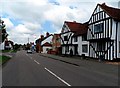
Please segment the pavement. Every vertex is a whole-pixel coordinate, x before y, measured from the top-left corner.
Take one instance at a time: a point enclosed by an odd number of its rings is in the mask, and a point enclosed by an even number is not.
[[[92,70],[94,70],[94,71],[99,69],[99,72],[105,72],[111,74],[116,74],[116,71],[118,74],[118,68],[120,64],[112,64],[115,62],[108,62],[110,61],[104,62],[99,62],[99,60],[84,59],[80,57],[76,56],[78,57],[75,56],[71,57],[60,56],[51,54],[40,53],[41,56],[48,57],[52,59],[67,63],[73,65],[78,66],[80,66],[78,67],[83,66]],[[102,69],[103,68],[105,69]],[[108,70],[105,70],[106,69]]]
[[[3,53],[4,52],[0,53],[0,55],[2,55],[7,56],[11,58],[15,55],[15,53],[10,51],[11,52],[7,52]]]

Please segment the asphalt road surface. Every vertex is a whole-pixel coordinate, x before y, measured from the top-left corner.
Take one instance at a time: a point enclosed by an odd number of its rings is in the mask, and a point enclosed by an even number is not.
[[[45,57],[41,56],[37,53],[31,54],[27,54],[26,51],[22,50],[20,51],[18,51],[14,57],[7,63],[3,66],[2,73],[2,85],[5,86],[117,86],[118,84],[118,76],[116,75],[109,75],[109,73],[107,74],[98,72],[96,71],[98,70],[94,71],[82,66],[76,66],[66,63],[60,61]],[[103,69],[105,68],[100,68]]]

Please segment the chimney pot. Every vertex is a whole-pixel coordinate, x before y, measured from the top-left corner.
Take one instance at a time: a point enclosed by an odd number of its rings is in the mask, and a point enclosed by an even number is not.
[[[50,36],[49,35],[48,31],[46,34],[46,37]]]
[[[104,2],[102,5],[106,5]]]
[[[41,35],[41,39],[45,38],[44,37],[44,35]]]

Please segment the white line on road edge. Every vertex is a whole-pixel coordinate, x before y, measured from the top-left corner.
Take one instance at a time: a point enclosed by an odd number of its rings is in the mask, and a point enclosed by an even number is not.
[[[35,60],[33,61],[36,62],[37,64],[41,64]]]
[[[46,72],[47,71],[57,78],[68,86],[72,86],[69,84],[65,81],[59,77],[51,71],[49,69],[45,68]]]

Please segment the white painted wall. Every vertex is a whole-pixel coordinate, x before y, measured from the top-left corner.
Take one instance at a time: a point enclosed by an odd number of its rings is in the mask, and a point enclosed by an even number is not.
[[[49,43],[53,42],[52,41],[53,36],[49,36],[49,37],[42,41],[41,44],[42,45],[47,42]]]
[[[112,18],[112,34],[111,39],[114,40],[115,40],[116,36],[116,23]]]
[[[82,36],[79,36],[78,39],[78,53],[81,57],[82,54],[85,54],[85,56],[89,56],[89,42],[87,41],[82,41]],[[87,44],[88,46],[88,52],[86,53],[82,52],[82,45],[84,45]]]
[[[120,51],[119,53],[120,49],[119,51],[120,45],[119,47],[120,37],[120,22],[118,22],[118,39],[117,46],[118,46],[117,50],[118,54],[117,52],[118,58],[120,58]]]
[[[44,46],[43,47],[43,51],[40,53],[47,53],[48,52],[47,49],[52,49],[52,47]]]
[[[0,50],[4,50],[4,42],[0,44]]]

